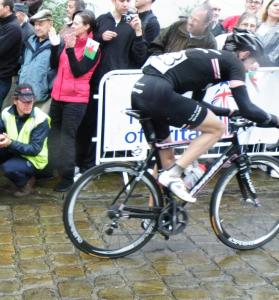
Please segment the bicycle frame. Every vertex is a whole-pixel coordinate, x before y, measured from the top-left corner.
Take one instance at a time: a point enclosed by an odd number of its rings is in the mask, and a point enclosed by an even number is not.
[[[67,195],[63,211],[63,219],[66,231],[74,245],[81,250],[87,253],[103,257],[115,258],[130,254],[144,246],[157,232],[167,239],[171,236],[182,232],[186,227],[189,219],[185,205],[188,203],[178,199],[167,187],[161,186],[155,178],[154,174],[150,174],[150,168],[154,168],[154,162],[162,170],[161,166],[160,151],[187,144],[188,141],[158,144],[153,130],[146,137],[151,147],[145,160],[134,163],[128,162],[114,162],[95,167],[85,173],[75,184]],[[272,172],[279,175],[279,163],[276,159],[262,155],[252,157],[247,154],[249,148],[240,144],[239,139],[239,129],[254,126],[252,122],[237,118],[230,121],[233,128],[231,137],[224,140],[232,143],[224,147],[222,154],[211,163],[207,170],[189,192],[193,195],[198,194],[203,187],[218,173],[218,179],[213,189],[209,209],[211,225],[217,237],[225,244],[232,248],[242,250],[253,249],[263,245],[278,234],[278,216],[273,201],[277,199],[278,189],[271,190],[273,186],[278,187],[275,180],[269,182]],[[87,232],[96,230],[96,235],[92,236]],[[111,191],[106,194],[106,190],[111,182]],[[87,219],[82,222],[81,217]],[[261,202],[257,198],[257,192]]]
[[[246,150],[240,144],[238,138],[238,129],[242,127],[249,127],[250,125],[235,124],[232,131],[232,136],[224,140],[231,142],[231,144],[224,151],[221,156],[214,161],[200,179],[195,184],[190,191],[190,195],[197,195],[200,190],[223,168],[234,162],[239,166],[240,171],[237,177],[238,183],[244,199],[248,199],[248,195],[252,195],[253,201],[257,206],[257,195],[249,174],[247,166],[248,155]],[[151,146],[150,152],[148,153],[147,158],[139,163],[136,169],[139,174],[131,177],[125,185],[120,193],[127,189],[128,191],[125,201],[123,203],[123,209],[130,212],[130,216],[137,217],[141,217],[149,215],[148,218],[155,212],[142,210],[138,210],[135,208],[124,207],[131,193],[137,182],[137,180],[152,164],[154,157],[159,171],[163,168],[159,154],[160,150],[170,149],[189,144],[188,141],[171,142],[163,143],[158,143],[156,139],[152,124],[149,119],[139,119],[144,130],[147,140]],[[163,193],[170,201],[174,200],[167,188],[163,187]],[[181,205],[185,207],[186,202]],[[113,203],[113,204],[117,201],[117,197]],[[157,209],[156,214],[159,213]]]
[[[230,141],[232,143],[224,151],[221,156],[214,161],[203,175],[190,190],[190,194],[193,196],[197,195],[200,190],[223,168],[232,162],[236,162],[239,166],[243,160],[246,167],[247,156],[246,152],[243,148],[240,144],[238,138],[237,130],[234,130],[231,138],[226,138],[226,141]],[[239,186],[243,194],[247,196],[247,190],[252,195],[255,200],[256,194],[254,187],[249,179],[249,175],[246,168],[240,171],[241,178],[238,178]],[[160,144],[156,143],[151,144],[154,152],[165,149],[171,149],[182,145],[186,145],[190,142],[186,141],[183,141],[185,142],[165,143]],[[161,163],[159,156],[157,156],[156,161],[160,167]],[[154,156],[153,152],[150,153]],[[244,149],[247,147],[244,145]],[[149,160],[150,158],[146,159]]]

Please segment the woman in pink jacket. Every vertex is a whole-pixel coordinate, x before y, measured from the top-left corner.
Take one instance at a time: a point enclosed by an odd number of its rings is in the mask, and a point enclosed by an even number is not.
[[[60,38],[56,33],[54,28],[50,31],[49,36],[52,46],[51,51],[51,64],[52,68],[57,68],[57,74],[53,84],[52,95],[52,101],[50,109],[51,125],[49,140],[50,161],[53,168],[58,170],[61,180],[54,188],[55,191],[63,192],[68,190],[73,183],[75,163],[76,134],[86,110],[90,92],[90,80],[99,61],[100,57],[100,52],[98,48],[98,43],[93,40],[93,31],[95,28],[95,17],[93,12],[89,10],[75,12],[73,18],[72,31],[64,36],[64,41],[60,42]]]

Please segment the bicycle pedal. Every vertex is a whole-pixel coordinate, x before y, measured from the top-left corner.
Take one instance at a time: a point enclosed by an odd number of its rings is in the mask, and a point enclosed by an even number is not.
[[[163,237],[167,242],[170,238],[170,236],[165,234],[165,233],[159,231],[159,232]]]

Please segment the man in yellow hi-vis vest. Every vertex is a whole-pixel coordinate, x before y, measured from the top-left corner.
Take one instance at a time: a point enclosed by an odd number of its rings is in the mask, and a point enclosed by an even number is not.
[[[50,118],[38,108],[33,106],[35,98],[31,85],[22,82],[15,90],[13,101],[13,105],[6,108],[1,112],[0,125],[0,164],[5,176],[9,178],[19,189],[13,194],[19,197],[26,196],[32,193],[35,182],[35,175],[38,170],[42,170],[48,163],[48,157],[47,138],[50,127]]]

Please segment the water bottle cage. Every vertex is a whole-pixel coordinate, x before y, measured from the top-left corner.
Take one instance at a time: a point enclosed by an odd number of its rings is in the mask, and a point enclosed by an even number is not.
[[[184,181],[184,182],[188,190],[192,189],[192,188],[196,183],[202,176],[205,171],[200,168],[197,162],[195,167],[194,163],[187,167],[184,171],[184,176],[185,174]]]

